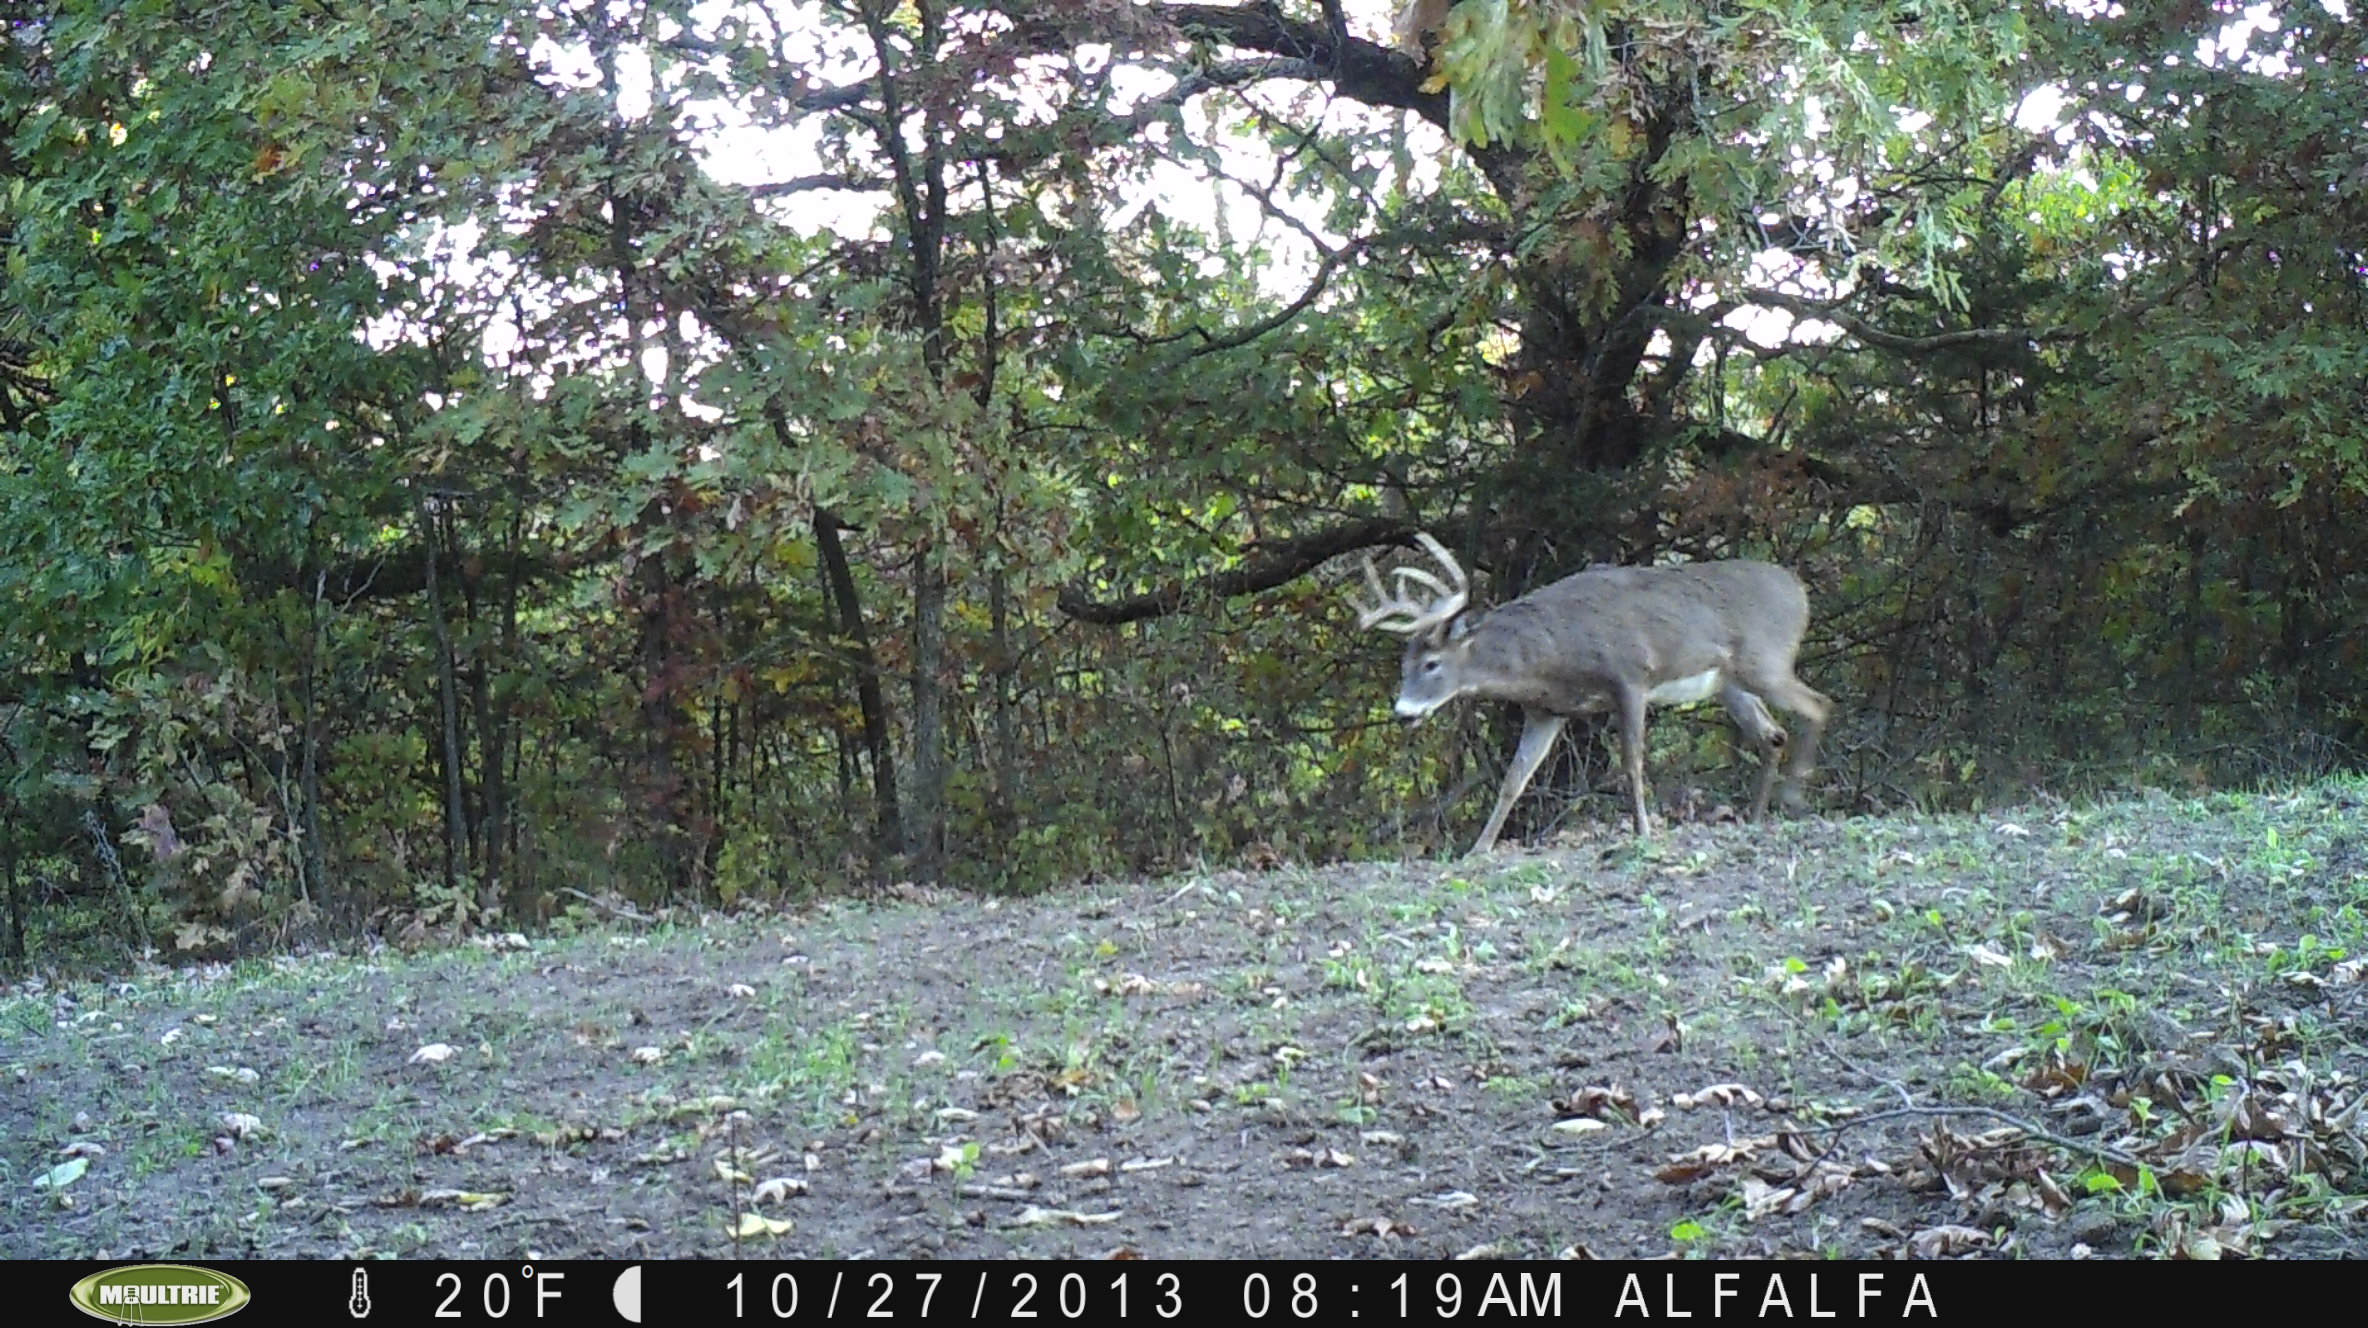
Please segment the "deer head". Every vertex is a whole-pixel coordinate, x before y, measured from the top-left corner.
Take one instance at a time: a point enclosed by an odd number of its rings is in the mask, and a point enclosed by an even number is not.
[[[1402,664],[1401,691],[1394,708],[1399,716],[1415,722],[1459,696],[1456,684],[1462,672],[1453,665],[1469,635],[1465,615],[1469,600],[1469,580],[1455,557],[1426,532],[1417,532],[1416,539],[1447,575],[1444,581],[1417,567],[1399,567],[1391,573],[1399,585],[1395,594],[1387,591],[1369,553],[1364,558],[1365,580],[1375,599],[1370,605],[1351,601],[1359,611],[1359,629],[1379,629],[1409,638]]]
[[[1525,708],[1525,729],[1504,786],[1474,852],[1491,849],[1507,815],[1571,716],[1614,711],[1618,716],[1634,824],[1640,836],[1650,831],[1641,755],[1647,706],[1719,698],[1759,753],[1763,763],[1750,814],[1761,817],[1778,774],[1778,756],[1787,746],[1785,801],[1797,806],[1831,702],[1794,678],[1792,668],[1807,621],[1807,596],[1794,574],[1768,563],[1734,560],[1665,567],[1593,567],[1482,614],[1470,613],[1470,581],[1451,553],[1425,532],[1415,537],[1445,576],[1416,567],[1396,568],[1391,591],[1368,554],[1363,574],[1373,602],[1356,601],[1360,627],[1407,636],[1395,713],[1415,721],[1462,695],[1511,701]],[[1768,700],[1804,720],[1796,743],[1770,714]]]

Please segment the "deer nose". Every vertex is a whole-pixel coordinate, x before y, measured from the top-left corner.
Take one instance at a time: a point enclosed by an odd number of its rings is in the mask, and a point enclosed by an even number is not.
[[[1403,698],[1395,702],[1394,711],[1400,717],[1414,723],[1418,723],[1430,712],[1433,707]]]

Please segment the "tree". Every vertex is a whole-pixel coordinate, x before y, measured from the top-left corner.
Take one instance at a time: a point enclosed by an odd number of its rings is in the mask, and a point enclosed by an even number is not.
[[[590,886],[687,901],[913,876],[1018,884],[1209,857],[1330,854],[1438,838],[1500,747],[1445,725],[1405,739],[1388,722],[1385,653],[1353,639],[1324,579],[1332,560],[1439,533],[1504,597],[1588,561],[1760,554],[1800,567],[1816,605],[1804,669],[1840,702],[1833,800],[1950,799],[2058,762],[2238,751],[2249,770],[2356,729],[2359,254],[2355,27],[2290,4],[2240,58],[2226,16],[2201,5],[2117,18],[1979,4],[1446,6],[1417,57],[1340,4],[429,4],[380,14],[244,3],[128,24],[78,2],[17,22],[0,60],[7,286],[0,313],[0,582],[25,611],[0,627],[15,775],[7,841],[91,908],[198,947],[253,940],[325,909],[398,927],[553,913]],[[1655,741],[1722,751],[1712,729],[1661,724]]]

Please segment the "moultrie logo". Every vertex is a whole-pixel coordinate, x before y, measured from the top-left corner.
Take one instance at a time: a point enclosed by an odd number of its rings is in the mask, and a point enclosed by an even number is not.
[[[246,1307],[253,1297],[245,1284],[233,1276],[201,1267],[171,1264],[143,1264],[111,1268],[83,1278],[72,1287],[68,1296],[75,1307],[97,1318],[126,1325],[194,1325],[222,1319]]]

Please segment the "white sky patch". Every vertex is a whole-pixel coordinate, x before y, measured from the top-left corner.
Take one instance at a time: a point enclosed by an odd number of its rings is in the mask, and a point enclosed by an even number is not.
[[[1840,328],[1824,320],[1802,317],[1788,310],[1745,303],[1731,309],[1720,318],[1721,325],[1738,332],[1755,345],[1771,349],[1790,344],[1823,344],[1843,335]],[[1768,248],[1755,255],[1738,286],[1779,291],[1812,300],[1831,301],[1846,293],[1826,282],[1815,266],[1783,249]],[[1701,286],[1688,295],[1686,303],[1697,312],[1708,311],[1726,298],[1716,289]],[[1715,354],[1715,349],[1706,345],[1695,352],[1700,363]]]
[[[2207,66],[2216,67],[2224,63],[2237,63],[2254,70],[2262,60],[2276,60],[2282,65],[2284,59],[2275,52],[2248,62],[2246,58],[2254,34],[2276,32],[2281,24],[2268,3],[2258,3],[2248,7],[2241,16],[2226,25],[2215,35],[2202,39],[2197,45],[2196,58]],[[2265,73],[2277,73],[2283,70],[2259,69]]]
[[[1825,135],[1832,125],[1824,110],[1822,99],[1813,93],[1802,98],[1802,120],[1804,137],[1813,141]]]
[[[2026,133],[2039,134],[2060,130],[2065,124],[2064,111],[2067,99],[2065,90],[2060,84],[2048,83],[2028,91],[2014,110],[2013,123]]]

